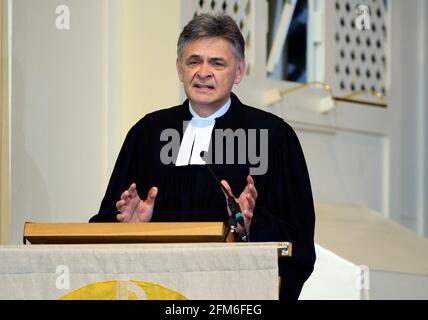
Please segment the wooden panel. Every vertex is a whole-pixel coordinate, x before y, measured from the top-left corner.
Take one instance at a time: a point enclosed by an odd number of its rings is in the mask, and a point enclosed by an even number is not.
[[[24,229],[24,244],[27,240],[32,244],[83,244],[106,243],[133,243],[186,242],[223,242],[227,230],[225,224],[221,222],[171,223],[160,223],[152,222],[150,223],[44,223],[26,223]],[[232,241],[232,234],[228,234],[227,241]]]

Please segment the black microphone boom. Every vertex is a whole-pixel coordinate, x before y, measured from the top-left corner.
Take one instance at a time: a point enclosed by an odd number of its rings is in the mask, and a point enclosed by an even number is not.
[[[233,218],[235,222],[242,226],[245,233],[246,235],[245,225],[243,216],[242,211],[239,205],[235,200],[235,199],[221,183],[206,160],[206,151],[201,151],[200,155],[203,160],[204,160],[207,167],[212,176],[220,186],[221,188],[227,196],[227,204],[232,214],[232,218]]]

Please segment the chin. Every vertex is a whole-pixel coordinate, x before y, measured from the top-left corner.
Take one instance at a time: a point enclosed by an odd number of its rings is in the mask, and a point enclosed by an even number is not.
[[[207,108],[212,106],[212,105],[216,103],[212,101],[203,101],[199,100],[197,101],[193,101],[195,102],[191,105],[197,105],[201,107],[207,107]]]
[[[217,100],[213,97],[207,96],[196,95],[192,97],[190,97],[191,102],[192,100],[193,102],[194,103],[200,105],[208,105],[215,104]]]

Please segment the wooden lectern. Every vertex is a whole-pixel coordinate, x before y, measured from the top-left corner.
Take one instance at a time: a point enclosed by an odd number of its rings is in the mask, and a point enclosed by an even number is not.
[[[31,223],[27,222],[24,226],[24,244],[28,243],[35,244],[96,244],[119,243],[184,243],[207,242],[234,242],[234,236],[223,222],[181,222],[171,223],[161,222],[139,223]],[[278,245],[278,257],[291,257],[292,253],[292,245],[288,242],[280,242]]]
[[[169,223],[161,222],[139,223],[31,223],[27,222],[24,226],[24,232],[23,239],[25,244],[39,245],[64,244],[101,244],[120,243],[124,244],[137,243],[195,243],[218,242],[234,242],[235,236],[223,222],[183,222]],[[292,244],[288,242],[279,242],[277,248],[278,258],[292,257]],[[278,279],[279,290],[282,282],[280,276]]]
[[[162,222],[153,222],[149,223],[41,223],[25,223],[24,230],[24,243],[27,241],[33,244],[92,244],[115,243],[165,243],[208,242],[233,242],[233,236],[231,233],[227,234],[227,228],[225,224],[221,222],[166,223]]]

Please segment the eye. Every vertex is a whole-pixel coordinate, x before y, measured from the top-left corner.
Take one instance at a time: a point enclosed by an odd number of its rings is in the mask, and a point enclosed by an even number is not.
[[[223,67],[224,65],[224,63],[220,61],[214,61],[213,64],[215,67]]]

